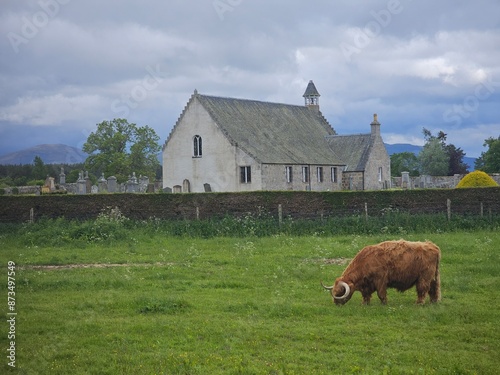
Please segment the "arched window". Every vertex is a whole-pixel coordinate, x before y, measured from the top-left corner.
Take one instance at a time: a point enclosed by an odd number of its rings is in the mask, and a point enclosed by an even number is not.
[[[195,135],[193,139],[194,152],[193,155],[195,157],[202,157],[202,139],[199,135]]]

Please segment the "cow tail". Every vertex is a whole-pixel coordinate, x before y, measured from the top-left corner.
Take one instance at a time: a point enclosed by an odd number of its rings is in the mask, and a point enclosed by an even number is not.
[[[435,283],[434,287],[436,299],[436,301],[440,301],[441,299],[441,292],[440,273],[440,260],[441,256],[440,252],[439,252],[436,264],[435,279]]]

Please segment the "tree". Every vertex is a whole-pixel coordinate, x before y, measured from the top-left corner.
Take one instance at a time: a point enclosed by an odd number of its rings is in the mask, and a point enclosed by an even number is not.
[[[47,176],[48,172],[48,170],[46,166],[40,156],[35,156],[33,163],[34,164],[32,172],[33,178],[37,180],[45,180]]]
[[[432,135],[431,131],[423,127],[423,134],[426,141],[424,148],[419,156],[419,161],[421,165],[421,170],[423,174],[438,175],[446,175],[463,174],[467,173],[467,165],[462,161],[465,154],[461,148],[457,148],[454,144],[446,144],[447,134],[442,131],[438,132],[437,136]],[[445,168],[443,163],[447,164],[447,168]]]
[[[463,157],[465,156],[465,152],[460,148],[456,148],[456,146],[452,144],[445,145],[445,150],[449,158],[449,166],[448,175],[453,176],[451,175],[458,174],[464,174],[468,173],[468,169],[467,165],[463,161]]]
[[[487,151],[481,153],[481,155],[477,160],[476,158],[475,167],[477,169],[483,171],[487,173],[496,173],[500,172],[500,136],[496,139],[492,137],[485,140],[483,147],[489,147]]]
[[[157,155],[161,148],[158,143],[159,138],[153,129],[147,126],[139,127],[136,124],[130,123],[125,119],[115,119],[111,121],[104,121],[97,125],[96,132],[91,133],[83,147],[83,151],[88,153],[89,155],[85,162],[85,167],[98,176],[103,172],[107,177],[114,175],[120,183],[126,181],[128,176],[135,172],[137,176],[142,175],[153,177],[159,164]]]
[[[411,176],[419,176],[419,163],[417,157],[414,153],[410,152],[404,152],[400,153],[396,153],[390,156],[391,164],[391,172],[392,176],[401,176],[401,173],[405,171],[409,172]]]
[[[432,137],[427,140],[427,142],[418,156],[418,160],[420,164],[421,173],[436,176],[442,176],[448,174],[449,164],[449,159],[444,149],[440,140],[436,137]]]

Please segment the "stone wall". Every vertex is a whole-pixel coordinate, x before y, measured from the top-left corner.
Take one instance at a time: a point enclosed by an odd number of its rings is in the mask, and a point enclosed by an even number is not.
[[[460,174],[456,174],[453,176],[436,176],[424,175],[413,177],[409,176],[408,172],[403,172],[402,177],[392,177],[392,187],[396,188],[413,189],[418,189],[441,188],[451,189],[456,187],[459,182],[465,175]],[[491,174],[490,176],[500,185],[500,174]]]
[[[359,191],[363,190],[364,186],[364,173],[362,172],[343,172],[342,179],[342,190],[350,190]]]

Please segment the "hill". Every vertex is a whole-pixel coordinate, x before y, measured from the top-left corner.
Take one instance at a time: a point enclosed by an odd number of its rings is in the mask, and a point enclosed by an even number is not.
[[[385,144],[388,154],[392,155],[397,153],[408,152],[414,153],[417,156],[424,146],[420,146],[409,144]],[[463,157],[463,161],[468,167],[468,171],[475,171],[475,166],[474,168],[476,158],[468,157]]]
[[[32,164],[35,157],[39,156],[45,164],[76,164],[84,162],[88,155],[81,150],[77,148],[62,144],[43,144],[15,152],[10,153],[0,156],[0,165]]]
[[[390,155],[398,153],[406,152],[410,152],[415,154],[416,156],[422,150],[423,146],[412,145],[412,144],[401,143],[399,144],[385,144],[387,151]]]

